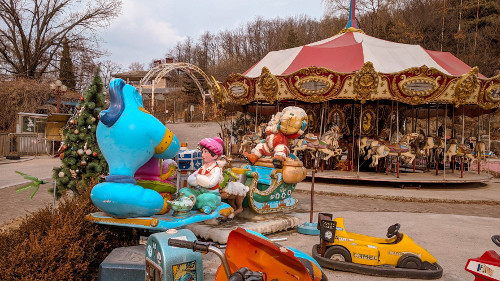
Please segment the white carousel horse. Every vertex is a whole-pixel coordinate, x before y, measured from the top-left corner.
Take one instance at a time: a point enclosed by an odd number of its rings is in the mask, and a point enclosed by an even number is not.
[[[339,129],[337,126],[333,125],[330,129],[329,131],[328,131],[322,136],[320,141],[326,144],[326,148],[319,148],[318,150],[323,153],[327,155],[323,160],[327,161],[332,157],[338,156],[342,153],[342,149],[339,146],[338,140],[340,139],[341,135],[340,133],[339,135]]]
[[[295,139],[291,141],[290,145],[292,148],[293,152],[296,156],[298,151],[309,151],[313,158],[314,160],[314,156],[312,152],[314,149],[307,145],[309,141],[313,141],[313,140],[318,137],[311,133],[309,133],[305,135],[303,139]]]
[[[464,156],[469,164],[470,165],[472,165],[473,161],[475,160],[471,149],[467,148],[466,146],[462,144],[458,144],[452,140],[451,140],[447,150],[445,154],[444,153],[444,157],[443,161],[446,162],[451,162],[453,156]]]
[[[442,140],[440,138],[434,137],[428,136],[430,137],[426,137],[424,145],[421,152],[422,153],[426,156],[431,158],[435,155],[433,153],[433,149],[436,149],[436,153],[439,154],[442,149],[444,148],[444,144]]]
[[[379,142],[379,145],[373,147],[368,151],[371,156],[372,160],[371,167],[377,167],[379,159],[386,157],[390,155],[393,156],[397,156],[399,155],[403,157],[404,162],[408,164],[413,162],[415,155],[411,151],[409,147],[408,142],[411,136],[403,136],[401,139],[401,143],[394,143],[392,144]]]

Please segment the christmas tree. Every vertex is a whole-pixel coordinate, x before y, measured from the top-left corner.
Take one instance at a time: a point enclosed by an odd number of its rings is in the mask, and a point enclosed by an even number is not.
[[[58,199],[66,190],[71,190],[78,196],[77,184],[85,186],[91,181],[100,182],[102,174],[107,174],[108,166],[98,146],[96,138],[96,131],[99,113],[105,107],[105,96],[104,87],[98,70],[78,103],[77,110],[75,114],[68,122],[63,132],[64,140],[61,149],[62,166],[53,168],[53,177],[57,183],[57,195]],[[53,193],[53,189],[48,191]]]

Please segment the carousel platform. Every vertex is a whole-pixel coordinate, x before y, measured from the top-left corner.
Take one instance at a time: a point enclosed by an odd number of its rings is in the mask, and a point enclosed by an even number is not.
[[[396,173],[389,172],[388,174],[381,172],[372,172],[342,171],[332,170],[326,171],[318,171],[315,175],[315,179],[352,181],[375,182],[380,182],[395,183],[404,187],[403,185],[407,185],[409,186],[421,184],[457,184],[489,182],[493,177],[493,176],[485,172],[477,173],[477,171],[471,171],[463,172],[463,177],[461,177],[460,171],[456,171],[446,170],[444,173],[443,170],[439,170],[438,174],[433,170],[426,172],[419,171],[413,172],[409,169],[407,170],[409,171],[401,170],[398,177]],[[312,174],[312,170],[308,170],[307,179],[311,181]]]

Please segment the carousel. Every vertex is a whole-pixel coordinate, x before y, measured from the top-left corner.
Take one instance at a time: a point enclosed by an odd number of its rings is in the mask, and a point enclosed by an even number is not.
[[[291,151],[303,161],[308,168],[319,167],[318,177],[363,181],[390,181],[402,183],[460,183],[488,181],[491,176],[482,171],[488,164],[487,159],[490,155],[491,115],[500,105],[500,75],[490,78],[483,76],[476,67],[470,67],[450,53],[427,50],[420,46],[391,42],[370,36],[357,28],[353,11],[345,29],[331,38],[294,48],[270,52],[252,67],[242,74],[231,74],[220,86],[226,101],[241,106],[244,112],[255,112],[253,140],[247,135],[237,140],[243,145],[238,152],[249,151],[258,141],[262,126],[258,117],[267,111],[276,112],[287,106],[296,106],[304,109],[308,117],[308,127],[303,137],[291,143]],[[466,120],[474,122],[475,126],[465,126]]]

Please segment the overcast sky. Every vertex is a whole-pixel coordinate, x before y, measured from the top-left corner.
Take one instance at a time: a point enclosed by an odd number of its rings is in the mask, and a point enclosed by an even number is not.
[[[146,65],[154,59],[163,58],[167,50],[190,35],[193,40],[197,40],[204,31],[215,33],[225,29],[232,30],[260,16],[266,19],[272,19],[278,17],[284,18],[303,14],[315,19],[321,19],[324,10],[321,0],[312,0],[308,1],[300,0],[203,0],[123,0],[122,15],[112,21],[112,25],[103,32],[104,48],[111,53],[109,59],[121,65],[126,70],[132,62],[139,62]]]

